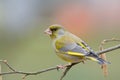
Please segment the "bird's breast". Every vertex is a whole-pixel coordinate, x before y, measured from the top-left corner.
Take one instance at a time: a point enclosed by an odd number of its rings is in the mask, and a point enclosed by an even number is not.
[[[56,52],[57,56],[64,60],[65,61],[72,63],[76,62],[80,62],[85,60],[85,57],[81,57],[75,56],[70,55],[64,52]]]

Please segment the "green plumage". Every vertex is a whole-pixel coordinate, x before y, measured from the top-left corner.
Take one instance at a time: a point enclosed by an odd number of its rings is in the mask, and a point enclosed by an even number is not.
[[[69,62],[73,63],[74,62],[79,62],[84,61],[89,59],[90,60],[96,61],[101,64],[107,63],[106,61],[100,58],[99,57],[99,56],[95,54],[93,50],[83,41],[78,37],[71,33],[65,30],[62,26],[58,25],[51,25],[49,28],[50,32],[49,30],[50,33],[51,31],[50,36],[53,41],[53,45],[57,55],[66,61]]]

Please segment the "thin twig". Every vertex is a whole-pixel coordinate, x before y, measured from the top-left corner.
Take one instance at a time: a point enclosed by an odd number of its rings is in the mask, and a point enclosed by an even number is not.
[[[106,77],[108,75],[108,71],[107,64],[102,64],[101,67],[103,71],[104,76]],[[101,56],[99,57],[105,60],[106,62],[107,60],[107,58],[105,53],[98,56]],[[99,48],[100,51],[104,50],[103,49],[103,45],[101,44]]]
[[[104,39],[101,43],[99,47],[99,49],[101,52],[104,48],[103,47],[106,43],[116,41],[120,41],[120,39],[113,38],[111,39]],[[108,74],[108,71],[107,64],[102,64],[101,67],[103,70],[103,71],[105,78]],[[107,61],[106,54],[104,53],[105,54],[101,54],[100,57],[105,60]]]
[[[0,66],[0,74],[2,72],[1,67],[1,63]],[[3,80],[1,74],[0,76],[0,80]]]
[[[101,51],[96,52],[96,54],[100,55],[101,54],[109,52],[120,48],[120,44],[118,45],[117,45],[113,47],[108,48]]]
[[[15,69],[10,66],[7,61],[8,60],[4,60],[1,62],[4,62],[7,66],[8,68],[14,72],[15,72]]]

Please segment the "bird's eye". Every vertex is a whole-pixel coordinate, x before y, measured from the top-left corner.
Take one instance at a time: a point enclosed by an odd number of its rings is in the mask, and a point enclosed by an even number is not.
[[[51,31],[56,31],[57,29],[58,28],[55,28],[51,29]]]

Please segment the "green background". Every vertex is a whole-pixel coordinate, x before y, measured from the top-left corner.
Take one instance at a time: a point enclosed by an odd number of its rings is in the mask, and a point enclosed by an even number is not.
[[[33,11],[26,13],[29,14],[34,14],[31,12],[33,12],[37,13],[35,17],[30,19],[32,20],[28,22],[27,28],[24,28],[23,26],[23,30],[18,30],[22,28],[23,25],[21,25],[22,23],[17,24],[18,27],[20,24],[20,28],[13,27],[12,26],[8,24],[6,20],[10,19],[11,22],[14,18],[13,17],[9,18],[10,17],[6,18],[6,13],[11,14],[8,12],[12,11],[11,12],[13,11],[5,8],[7,7],[1,6],[4,5],[2,1],[1,0],[0,13],[0,60],[7,60],[8,62],[15,70],[27,72],[34,72],[61,64],[66,64],[68,63],[62,60],[57,56],[56,55],[52,47],[52,42],[50,38],[46,35],[44,34],[44,30],[50,25],[54,23],[57,23],[55,16],[57,16],[53,13],[57,12],[56,9],[52,12],[52,8],[54,8],[51,6],[50,8],[47,2],[44,3],[43,12],[42,10],[43,13],[45,9],[45,13],[39,15],[39,11],[41,7],[37,5],[38,9],[31,8],[36,5],[30,5],[32,6],[28,9]],[[113,51],[107,53],[107,60],[112,63],[108,65],[108,69],[109,75],[106,77],[104,77],[102,70],[100,67],[100,65],[95,62],[89,61],[85,62],[85,64],[80,63],[80,64],[74,66],[68,73],[65,77],[64,80],[113,80],[120,79],[120,69],[119,71],[120,65],[120,49]],[[110,22],[108,18],[105,23],[103,22],[105,24],[109,24],[107,25],[102,25],[102,23],[100,23],[94,22],[96,23],[93,27],[89,27],[90,25],[86,26],[87,30],[83,30],[83,31],[84,32],[79,32],[83,29],[82,26],[77,27],[73,26],[71,27],[67,26],[66,29],[70,30],[72,32],[77,35],[84,40],[87,44],[93,48],[93,50],[98,51],[99,49],[98,47],[102,40],[107,39],[116,38],[120,39],[120,21],[118,17],[113,18],[115,19],[110,18]],[[63,70],[58,71],[54,70],[37,75],[29,76],[24,79],[27,80],[59,80],[61,75],[62,75]],[[11,74],[13,75],[7,75],[3,76],[3,80],[22,80],[23,75],[15,74]],[[120,42],[110,42],[105,45],[104,48],[107,48],[115,45],[120,44]],[[2,72],[8,72],[10,71],[6,65],[2,63],[1,64],[2,68]],[[53,4],[55,0],[50,0],[51,4],[53,5]],[[28,16],[25,21],[30,20]],[[10,26],[12,27],[10,27],[5,27],[7,26],[5,25]],[[15,8],[18,5],[14,5]],[[35,0],[36,2],[39,0]],[[96,7],[96,11],[98,10]],[[12,10],[16,12],[14,9]],[[51,11],[53,15],[51,15]],[[20,22],[19,20],[18,18],[18,22]],[[64,2],[64,0],[63,0],[63,4]],[[19,13],[20,12],[16,13],[19,14]],[[59,18],[56,19],[59,20]],[[56,4],[55,7],[57,6]],[[45,8],[47,7],[48,9]],[[116,13],[118,12],[113,12]],[[16,21],[17,17],[15,20]],[[107,18],[102,18],[105,19]]]

